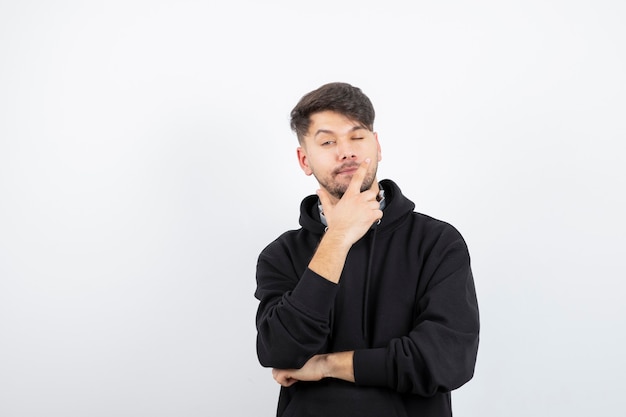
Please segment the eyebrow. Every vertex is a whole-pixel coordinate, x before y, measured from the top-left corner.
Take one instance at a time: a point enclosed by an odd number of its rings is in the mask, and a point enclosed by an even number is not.
[[[313,137],[315,138],[316,137],[320,134],[325,134],[323,133],[330,134],[335,134],[335,132],[331,130],[324,129],[320,129],[318,130],[317,130]],[[352,132],[363,129],[367,130],[368,129],[363,126],[359,125],[355,126],[348,132]]]

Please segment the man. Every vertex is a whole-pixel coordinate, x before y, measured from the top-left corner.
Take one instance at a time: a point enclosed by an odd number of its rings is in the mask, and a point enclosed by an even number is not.
[[[300,229],[286,232],[264,249],[258,259],[256,296],[260,301],[257,316],[257,352],[261,365],[273,368],[273,377],[281,386],[277,415],[281,417],[300,416],[356,416],[363,417],[420,416],[452,416],[450,393],[473,377],[478,345],[479,324],[478,309],[468,250],[462,236],[449,224],[415,212],[415,204],[405,197],[393,181],[376,179],[381,149],[374,127],[374,109],[369,99],[358,88],[342,83],[330,83],[305,95],[291,112],[291,126],[300,141],[296,156],[305,175],[314,175],[320,187],[316,195],[306,197],[301,204]]]

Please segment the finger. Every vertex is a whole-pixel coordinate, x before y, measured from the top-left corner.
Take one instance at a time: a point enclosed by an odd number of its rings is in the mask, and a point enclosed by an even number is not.
[[[284,370],[277,369],[273,368],[275,369],[272,369],[272,375],[276,382],[282,386],[286,383],[286,374]]]
[[[375,193],[376,197],[378,197],[379,191],[379,185],[377,181],[372,181],[368,190],[372,191]]]
[[[368,167],[371,162],[370,158],[366,158],[360,165],[352,177],[349,185],[346,191],[351,193],[356,194],[360,193],[362,185],[366,175]]]
[[[378,199],[379,194],[379,190],[373,188],[377,185],[375,181],[372,182],[372,186],[368,189],[362,192],[361,195],[365,201],[368,201],[379,204]]]
[[[281,386],[286,387],[288,387],[294,384],[299,381],[296,379],[290,378],[286,378],[282,384],[281,382]]]
[[[317,194],[319,198],[322,205],[322,210],[324,210],[332,206],[332,203],[330,197],[328,193],[325,189],[319,189],[317,190]]]
[[[273,371],[273,376],[276,382],[280,385],[284,387],[288,387],[298,382],[298,380],[289,376],[287,372],[284,370],[276,370],[276,372]]]

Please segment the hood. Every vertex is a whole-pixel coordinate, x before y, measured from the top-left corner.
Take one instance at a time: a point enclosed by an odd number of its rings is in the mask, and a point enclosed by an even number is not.
[[[367,273],[365,279],[363,301],[362,324],[363,322],[362,332],[364,340],[370,343],[370,334],[369,305],[370,289],[373,277],[371,276],[372,266],[372,261],[374,257],[376,242],[376,236],[394,230],[401,225],[406,216],[413,212],[415,204],[404,196],[398,186],[392,180],[381,180],[378,185],[385,191],[385,207],[383,211],[383,216],[380,223],[373,225],[371,230],[363,237],[368,240],[369,248],[367,263]],[[322,235],[325,231],[325,226],[321,221],[318,207],[319,199],[317,195],[311,195],[304,198],[301,204],[300,218],[299,221],[301,226],[305,229],[315,234]]]

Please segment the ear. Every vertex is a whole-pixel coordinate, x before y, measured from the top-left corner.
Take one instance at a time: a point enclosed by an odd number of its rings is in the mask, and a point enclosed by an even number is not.
[[[308,176],[312,175],[313,172],[308,162],[308,158],[306,154],[306,150],[302,147],[298,147],[297,150],[297,156],[299,164],[304,173]]]
[[[381,148],[379,141],[377,132],[372,132],[374,133],[374,137],[376,141],[377,145],[377,153],[379,163],[382,159],[382,155]]]

